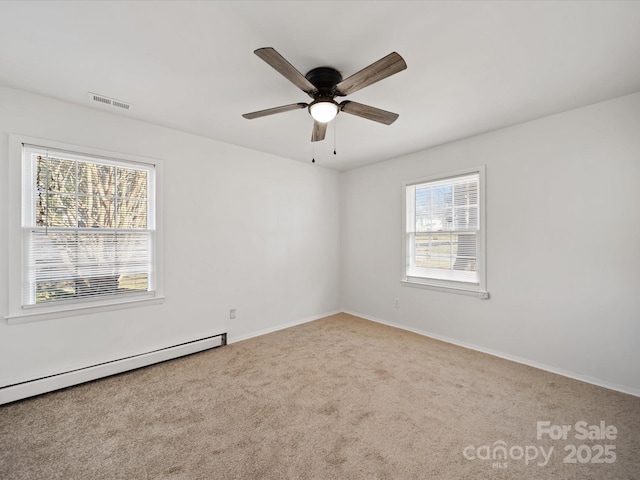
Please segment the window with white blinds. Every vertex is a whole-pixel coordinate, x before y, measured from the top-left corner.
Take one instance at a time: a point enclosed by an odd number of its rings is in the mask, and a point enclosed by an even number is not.
[[[21,301],[23,307],[105,300],[136,296],[153,296],[156,286],[155,249],[156,238],[155,185],[155,165],[132,162],[22,144],[22,238],[23,244]]]
[[[484,206],[482,202],[484,168],[477,168],[460,172],[409,182],[404,184],[405,202],[405,225],[404,234],[405,254],[404,277],[405,282],[481,292],[485,292],[484,267]]]

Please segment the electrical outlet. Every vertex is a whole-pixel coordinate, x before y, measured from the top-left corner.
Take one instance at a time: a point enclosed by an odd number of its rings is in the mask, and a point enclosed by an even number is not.
[[[400,302],[399,298],[394,298],[394,306],[395,308],[399,308],[400,306]]]
[[[230,309],[229,314],[229,318],[231,319],[235,319],[236,317],[236,309],[234,308],[235,309]]]

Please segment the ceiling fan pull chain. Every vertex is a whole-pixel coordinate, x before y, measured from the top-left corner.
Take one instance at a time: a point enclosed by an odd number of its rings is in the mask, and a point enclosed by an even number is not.
[[[312,143],[312,163],[315,163],[315,145],[316,144]]]
[[[334,145],[333,154],[336,155],[336,140],[337,122],[337,117],[334,121],[333,127],[334,135]]]

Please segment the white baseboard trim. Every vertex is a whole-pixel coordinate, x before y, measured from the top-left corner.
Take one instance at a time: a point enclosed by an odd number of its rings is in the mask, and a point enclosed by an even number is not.
[[[176,358],[217,347],[223,344],[223,338],[220,334],[213,336],[154,351],[83,368],[28,381],[0,388],[0,405],[33,396],[86,382]]]
[[[246,334],[234,336],[229,334],[228,341],[229,344],[234,343],[256,337],[271,333],[288,328],[306,323],[337,314],[342,313],[342,310],[336,310],[290,322],[265,329],[248,333]]]
[[[465,348],[466,348],[525,365],[569,378],[638,397],[640,397],[640,390],[630,387],[609,382],[599,379],[569,371],[508,354],[461,341],[437,334],[410,327],[352,311],[344,310],[342,312],[378,323],[397,328]]]
[[[117,360],[27,381],[4,387],[0,387],[0,405],[105,377],[187,355],[220,346],[222,341],[221,334],[191,342]],[[274,332],[336,314],[341,313],[341,310],[335,310],[310,317],[237,336],[227,336],[226,343],[233,343]]]

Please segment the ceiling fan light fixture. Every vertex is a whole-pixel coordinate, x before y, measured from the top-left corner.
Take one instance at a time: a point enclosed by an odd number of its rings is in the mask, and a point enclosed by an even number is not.
[[[309,111],[312,117],[318,122],[323,123],[327,123],[334,119],[338,113],[339,107],[337,103],[330,99],[320,99],[313,102],[309,105]]]
[[[241,115],[247,119],[253,119],[307,107],[309,114],[314,118],[311,142],[324,141],[328,123],[332,121],[338,113],[343,112],[387,125],[391,124],[398,118],[398,114],[352,101],[342,101],[338,104],[333,98],[347,96],[363,88],[382,80],[407,68],[406,62],[397,52],[393,52],[350,76],[344,80],[339,71],[332,67],[324,66],[314,68],[304,75],[294,67],[272,47],[257,48],[254,53],[313,100],[310,104],[300,102],[248,113]]]

